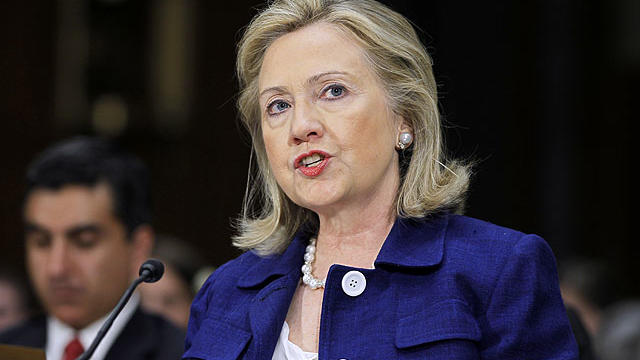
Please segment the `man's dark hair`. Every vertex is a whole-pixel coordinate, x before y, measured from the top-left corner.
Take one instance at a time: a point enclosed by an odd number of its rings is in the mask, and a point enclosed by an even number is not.
[[[107,184],[112,192],[113,196],[114,215],[121,220],[130,235],[139,225],[151,223],[151,216],[148,171],[142,162],[132,155],[125,152],[114,143],[104,139],[82,136],[60,142],[47,149],[32,162],[27,169],[26,180],[25,200],[32,191],[40,189],[58,190],[67,185],[81,185],[89,187],[94,187],[102,183]]]
[[[182,281],[188,286],[192,297],[195,296],[194,282],[197,274],[206,264],[200,253],[190,244],[179,238],[164,234],[160,234],[156,236],[152,253],[153,257],[163,261],[169,266],[173,268]]]

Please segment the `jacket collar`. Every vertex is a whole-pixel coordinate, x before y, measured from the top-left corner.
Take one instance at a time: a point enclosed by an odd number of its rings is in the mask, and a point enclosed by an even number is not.
[[[435,266],[442,262],[444,247],[444,240],[448,223],[448,217],[445,213],[428,217],[424,219],[409,219],[397,218],[376,259],[375,266],[385,266],[411,269]],[[300,231],[295,236],[291,243],[282,254],[263,257],[253,254],[248,254],[258,258],[257,262],[238,280],[238,288],[253,288],[288,274],[293,271],[298,271],[304,262],[303,257],[306,246],[311,235],[307,232]]]
[[[287,274],[292,271],[299,270],[304,262],[303,257],[310,234],[303,231],[299,231],[283,253],[262,257],[252,253],[247,255],[258,258],[255,264],[249,268],[245,274],[238,280],[237,286],[241,288],[251,288],[256,287],[269,280],[273,280]]]
[[[427,217],[423,219],[408,219],[398,218],[393,226],[382,247],[374,264],[377,268],[378,265],[409,268],[419,268],[435,266],[441,263],[443,257],[444,247],[444,240],[448,223],[448,214],[440,214]]]

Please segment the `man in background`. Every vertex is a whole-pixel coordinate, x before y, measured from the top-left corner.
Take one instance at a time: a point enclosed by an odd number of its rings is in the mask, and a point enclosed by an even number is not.
[[[140,285],[141,305],[147,311],[159,314],[180,328],[186,330],[188,322],[191,304],[197,291],[195,280],[197,274],[205,268],[204,262],[198,252],[187,243],[178,238],[165,235],[158,235],[155,239],[155,244],[152,253],[152,257],[161,260],[165,265],[165,274],[157,283]]]
[[[0,343],[44,348],[48,360],[73,360],[89,347],[104,321],[132,280],[137,277],[139,267],[149,255],[153,244],[150,210],[147,170],[140,161],[118,149],[115,145],[99,139],[81,137],[66,141],[49,148],[28,167],[23,209],[27,270],[36,293],[47,315],[33,318],[22,325],[0,334]],[[159,317],[140,311],[138,294],[133,295],[93,355],[94,360],[139,359],[179,359],[183,349],[183,332]]]
[[[0,266],[0,332],[24,321],[29,317],[32,307],[31,296],[28,285],[22,275],[13,269],[4,266]]]

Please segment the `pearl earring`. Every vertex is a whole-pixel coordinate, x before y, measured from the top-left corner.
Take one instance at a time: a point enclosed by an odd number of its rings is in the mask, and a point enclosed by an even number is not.
[[[397,147],[398,149],[403,150],[411,144],[413,140],[413,137],[411,133],[407,132],[401,132],[399,136],[399,141],[398,139]]]

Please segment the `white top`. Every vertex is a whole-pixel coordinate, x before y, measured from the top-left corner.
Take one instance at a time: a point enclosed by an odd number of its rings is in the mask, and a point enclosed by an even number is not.
[[[290,330],[288,325],[286,321],[284,323],[273,354],[272,360],[318,360],[318,354],[310,352],[305,352],[299,347],[288,339]]]
[[[88,349],[109,314],[78,331],[50,315],[47,320],[47,338],[45,351],[47,360],[61,360],[63,356],[64,350],[68,343],[77,335],[85,351]],[[135,311],[140,301],[138,293],[134,293],[130,300],[125,306],[115,320],[91,358],[93,360],[103,360],[111,346],[119,335]]]

